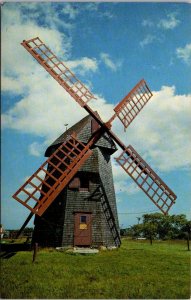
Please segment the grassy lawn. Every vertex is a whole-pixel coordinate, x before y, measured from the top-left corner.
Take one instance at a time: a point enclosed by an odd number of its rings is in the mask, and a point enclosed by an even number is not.
[[[83,299],[106,299],[110,298],[125,299],[186,299],[190,299],[190,254],[186,249],[186,242],[154,242],[152,246],[146,241],[135,241],[123,239],[121,248],[117,250],[107,251],[103,251],[98,254],[92,255],[88,255],[72,254],[64,252],[57,252],[54,250],[39,250],[35,263],[32,263],[32,252],[28,251],[18,252],[9,259],[2,259],[1,264],[1,298],[38,298]]]

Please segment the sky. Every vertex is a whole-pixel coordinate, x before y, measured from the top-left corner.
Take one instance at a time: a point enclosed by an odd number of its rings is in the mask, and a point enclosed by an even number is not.
[[[46,160],[44,153],[47,147],[64,131],[67,123],[69,128],[87,114],[67,93],[36,61],[20,44],[24,40],[39,36],[92,92],[98,98],[89,102],[90,107],[98,112],[105,122],[113,115],[113,109],[122,99],[143,77],[152,91],[153,96],[125,132],[119,120],[114,120],[112,129],[127,147],[130,143],[136,150],[174,192],[177,196],[176,204],[170,210],[169,214],[186,214],[188,220],[191,215],[190,208],[191,186],[190,182],[191,148],[191,96],[191,5],[187,3],[146,3],[110,2],[106,3],[50,2],[15,2],[3,4],[1,8],[2,26],[1,48],[2,54],[1,77],[2,90],[1,105],[1,222],[5,228],[19,229],[30,212],[11,197],[14,193],[38,168]],[[112,158],[113,173],[120,227],[124,228],[137,223],[138,218],[145,213],[160,212],[144,193]],[[121,152],[120,148],[114,157],[118,156]],[[28,226],[33,226],[32,219]]]

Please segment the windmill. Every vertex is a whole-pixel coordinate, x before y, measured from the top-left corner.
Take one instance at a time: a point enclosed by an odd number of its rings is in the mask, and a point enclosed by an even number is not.
[[[86,110],[94,125],[94,129],[91,134],[86,143],[79,140],[75,131],[66,137],[65,141],[54,150],[49,157],[39,168],[16,192],[12,197],[31,211],[30,215],[22,226],[21,230],[25,227],[31,217],[35,214],[37,219],[41,220],[55,200],[58,199],[60,192],[73,182],[75,187],[75,177],[87,160],[93,155],[94,147],[104,135],[120,147],[122,151],[116,161],[161,211],[166,214],[175,202],[176,196],[173,192],[141,157],[131,145],[126,147],[111,129],[113,120],[118,117],[126,129],[131,123],[142,109],[152,97],[152,93],[146,83],[143,79],[122,99],[114,109],[114,115],[105,123],[96,112],[92,110],[88,104],[95,97],[81,81],[71,71],[43,42],[39,37],[28,40],[24,40],[21,44],[40,64],[72,97],[78,104]],[[113,210],[111,209],[109,201],[106,201],[106,206],[105,211],[109,212],[108,221],[116,245],[120,246],[120,238]],[[85,226],[82,217],[80,226],[83,234]],[[100,183],[99,192],[104,196],[104,188]],[[105,195],[106,200],[108,195]]]

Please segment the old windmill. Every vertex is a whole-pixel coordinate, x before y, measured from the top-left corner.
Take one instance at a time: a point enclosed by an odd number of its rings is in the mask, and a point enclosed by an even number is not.
[[[130,144],[127,148],[111,129],[113,120],[118,117],[126,129],[152,96],[152,94],[145,81],[141,80],[114,109],[114,114],[105,124],[99,115],[90,108],[88,102],[95,98],[83,83],[79,81],[76,77],[40,39],[37,37],[30,40],[21,42],[24,47],[45,69],[73,98],[76,102],[88,112],[88,116],[75,125],[60,137],[47,149],[46,154],[49,158],[40,167],[19,189],[12,197],[32,211],[23,225],[22,230],[32,216],[36,215],[35,220],[34,241],[47,245],[52,243],[57,246],[66,245],[90,246],[107,245],[120,245],[120,240],[115,197],[112,178],[110,157],[116,150],[115,143],[123,150],[116,161],[163,213],[167,214],[170,208],[175,202],[176,196],[134,149]],[[96,170],[92,169],[92,164]]]

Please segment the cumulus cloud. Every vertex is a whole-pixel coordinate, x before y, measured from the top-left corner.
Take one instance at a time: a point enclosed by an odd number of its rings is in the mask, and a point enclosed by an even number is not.
[[[174,87],[163,86],[160,91],[153,92],[153,97],[132,123],[127,130],[126,135],[128,135],[128,142],[134,146],[135,148],[147,162],[150,162],[153,167],[161,172],[166,171],[174,170],[177,168],[187,168],[191,163],[190,146],[191,148],[190,129],[191,123],[190,119],[191,107],[191,99],[190,95],[176,95]],[[117,125],[116,129],[119,133],[119,125]],[[126,139],[125,134],[123,134],[123,138]]]
[[[156,37],[154,35],[150,34],[146,35],[146,36],[140,43],[141,48],[142,47],[146,46],[150,44],[155,40],[156,40]]]
[[[169,13],[166,18],[160,20],[157,27],[162,28],[166,30],[170,30],[175,28],[176,27],[180,24],[180,20],[178,19],[177,18],[177,14],[175,12]]]
[[[177,57],[181,59],[187,64],[191,64],[191,44],[186,44],[186,46],[182,48],[181,47],[176,49],[176,53]]]
[[[43,155],[42,150],[42,144],[35,142],[34,142],[30,145],[29,146],[29,154],[31,154],[32,156],[41,157],[39,156]]]
[[[96,72],[98,68],[98,63],[96,59],[94,58],[83,57],[77,60],[69,61],[68,59],[67,64],[67,66],[77,72],[82,75],[84,75],[88,72]]]
[[[152,28],[153,27],[160,28],[164,30],[171,30],[175,28],[180,24],[180,20],[177,17],[177,12],[175,11],[166,15],[166,17],[158,21],[157,19],[152,19],[154,20],[148,19],[144,19],[141,24],[142,24],[143,27],[148,27]]]
[[[18,101],[12,104],[11,108],[2,115],[2,125],[7,128],[11,128],[23,132],[45,137],[46,141],[54,138],[55,133],[61,133],[63,129],[63,124],[67,123],[71,125],[85,114],[84,110],[80,109],[73,99],[49,76],[43,68],[39,67],[38,63],[34,60],[20,44],[23,39],[28,39],[38,36],[62,59],[67,60],[71,47],[71,39],[62,32],[61,32],[54,26],[39,26],[36,21],[36,15],[41,12],[44,23],[49,22],[44,18],[48,18],[48,14],[43,14],[43,10],[40,4],[27,4],[23,3],[18,5],[15,11],[13,5],[4,5],[2,12],[3,23],[2,32],[2,91],[17,96]],[[90,72],[96,72],[98,65],[96,59],[92,58],[83,57],[75,61],[68,61],[69,65],[80,73]],[[33,12],[30,19],[26,20],[23,10],[28,9]],[[29,152],[38,155],[37,145],[31,145]],[[50,10],[50,5],[46,3],[46,8]],[[76,110],[75,116],[73,118],[73,110]],[[72,101],[72,107],[68,101]],[[56,118],[58,122],[54,122]]]
[[[63,10],[62,8],[62,13],[63,13],[69,16],[70,19],[75,19],[76,17],[79,13],[79,11],[76,6],[75,6],[71,3],[65,3],[64,6]]]
[[[130,143],[157,174],[163,179],[164,175],[164,172],[174,171],[178,169],[189,169],[191,165],[191,155],[190,151],[191,145],[191,138],[190,134],[191,122],[190,118],[191,112],[191,95],[176,95],[175,87],[163,86],[160,91],[154,91],[153,96],[147,104],[128,128],[126,132],[123,133],[121,121],[115,121],[113,130],[117,135],[128,147]],[[119,194],[124,192],[134,194],[140,191],[123,169],[113,159],[113,173],[116,191]],[[120,148],[113,156],[118,157],[122,151]]]
[[[177,13],[175,12],[171,12],[164,18],[160,20],[154,19],[144,19],[141,24],[143,27],[147,27],[150,31],[144,38],[144,39],[140,41],[140,45],[142,48],[154,42],[155,41],[161,42],[163,39],[163,38],[160,34],[162,33],[158,32],[157,31],[157,35],[155,30],[160,31],[156,29],[171,30],[175,28],[180,24],[180,20],[177,17]]]
[[[150,20],[148,19],[144,19],[141,24],[143,24],[141,25],[145,27],[146,26],[151,27],[155,24]]]
[[[139,153],[154,167],[161,171],[166,171],[173,170],[177,168],[186,168],[190,163],[190,150],[191,145],[190,138],[190,122],[191,104],[190,95],[176,95],[174,87],[165,86],[159,91],[153,92],[154,96],[139,114],[124,134],[120,121],[115,121],[113,127],[115,132],[122,140],[132,144]],[[15,129],[22,132],[44,137],[45,141],[55,138],[63,132],[64,124],[67,123],[71,126],[87,114],[52,78],[44,77],[40,85],[38,83],[39,79],[37,76],[32,79],[32,87],[27,89],[29,94],[16,103],[2,115],[2,123],[3,127]],[[96,95],[97,99],[90,102],[90,107],[98,112],[106,122],[110,118],[113,113],[113,105],[109,103],[102,97]],[[31,151],[37,155],[38,152],[36,144],[32,146]],[[29,86],[31,81],[28,81]]]
[[[115,62],[113,61],[108,53],[101,53],[100,55],[101,59],[106,66],[113,71],[115,71],[121,66],[121,62],[119,61],[115,61]]]

